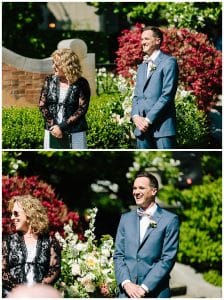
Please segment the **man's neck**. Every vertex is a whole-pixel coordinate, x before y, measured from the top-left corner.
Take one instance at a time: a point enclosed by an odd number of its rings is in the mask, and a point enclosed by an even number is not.
[[[141,207],[142,209],[146,211],[147,210],[151,208],[155,205],[155,201],[153,201],[146,207]]]

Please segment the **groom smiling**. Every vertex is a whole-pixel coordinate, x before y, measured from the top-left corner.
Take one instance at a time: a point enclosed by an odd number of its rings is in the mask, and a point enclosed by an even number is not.
[[[136,127],[134,133],[137,140],[137,148],[142,149],[168,149],[175,148],[176,142],[175,138],[176,132],[176,116],[174,100],[177,88],[178,78],[178,66],[175,58],[162,52],[160,49],[163,39],[163,32],[157,27],[148,26],[143,29],[141,39],[142,49],[145,56],[144,62],[138,66],[137,76],[133,100],[131,117]]]
[[[178,247],[179,233],[179,221],[176,215],[162,208],[154,201],[158,190],[158,182],[154,175],[148,172],[144,172],[137,175],[133,185],[133,195],[138,209],[124,214],[122,216],[118,227],[115,245],[114,261],[116,278],[119,289],[119,298],[139,298],[143,297],[148,298],[170,298],[169,275],[174,265]]]

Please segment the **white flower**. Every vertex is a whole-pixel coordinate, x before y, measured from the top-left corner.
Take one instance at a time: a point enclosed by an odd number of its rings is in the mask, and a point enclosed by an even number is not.
[[[98,262],[97,258],[92,254],[88,254],[84,256],[86,265],[90,268],[94,268]]]
[[[73,231],[70,225],[68,224],[67,223],[64,227],[64,230],[66,234],[72,233],[73,235]]]
[[[72,275],[77,276],[77,275],[81,275],[80,265],[76,263],[73,263],[72,268]]]
[[[87,244],[85,243],[80,243],[82,242],[79,243],[75,245],[75,249],[80,252],[81,251],[85,251],[87,248]]]
[[[150,72],[155,71],[156,70],[156,66],[153,62],[149,62],[148,64],[148,68]]]
[[[110,253],[109,249],[103,248],[101,253],[102,253],[103,256],[110,257]]]
[[[85,277],[79,279],[81,283],[85,288],[88,293],[93,293],[95,290],[95,286],[92,280],[91,276],[88,275],[90,274],[86,275]]]

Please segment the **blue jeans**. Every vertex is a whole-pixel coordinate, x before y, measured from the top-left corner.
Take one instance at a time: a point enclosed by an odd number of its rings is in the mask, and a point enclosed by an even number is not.
[[[139,137],[137,137],[137,148],[140,149],[171,149],[175,148],[176,144],[176,141],[175,136],[170,136],[166,137],[156,138],[150,135],[151,136],[143,135]]]

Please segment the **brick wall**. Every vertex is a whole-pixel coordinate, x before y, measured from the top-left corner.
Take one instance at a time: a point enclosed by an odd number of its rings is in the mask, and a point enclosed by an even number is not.
[[[2,102],[3,106],[37,106],[39,100],[41,88],[43,84],[45,78],[47,74],[35,73],[24,71],[6,64],[2,64]]]

